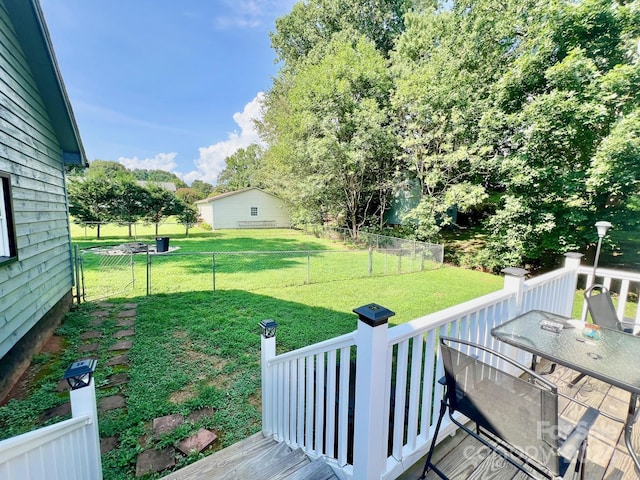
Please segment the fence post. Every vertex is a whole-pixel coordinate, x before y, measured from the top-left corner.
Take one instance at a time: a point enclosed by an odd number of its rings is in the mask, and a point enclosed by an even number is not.
[[[387,369],[388,349],[388,318],[396,313],[376,304],[370,304],[354,309],[354,313],[358,314],[359,320],[356,335],[356,345],[357,351],[354,420],[353,480],[367,480],[380,479],[385,470],[387,454],[388,414],[388,407],[390,396],[389,382]]]
[[[212,257],[212,276],[213,288],[213,292],[217,291],[216,290],[216,265],[215,254],[213,254]]]
[[[271,369],[268,364],[276,355],[276,331],[278,326],[276,322],[268,319],[260,322],[261,332],[261,378],[262,400],[262,432],[265,437],[274,433],[274,421],[273,382],[270,375]]]
[[[513,267],[509,267],[502,270],[505,275],[504,280],[504,290],[514,292],[516,293],[515,311],[511,312],[511,317],[519,315],[522,311],[522,296],[524,289],[524,285],[525,277],[529,272],[525,269]]]
[[[146,256],[146,261],[147,259],[146,266],[146,295],[150,297],[151,285],[151,259],[149,251],[149,245],[147,245]]]
[[[76,294],[76,301],[79,306],[81,302],[80,299],[80,267],[79,262],[78,245],[74,245],[74,256],[75,272]]]
[[[307,251],[307,267],[306,284],[309,285],[310,283],[310,253],[311,252]]]
[[[368,268],[368,272],[369,276],[371,276],[373,272],[373,248],[370,244],[369,249],[369,253],[368,258],[369,256]]]

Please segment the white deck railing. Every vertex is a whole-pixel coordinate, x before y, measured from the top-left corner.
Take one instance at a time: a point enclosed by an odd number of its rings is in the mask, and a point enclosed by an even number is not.
[[[344,478],[365,479],[394,479],[426,454],[433,434],[443,387],[437,381],[443,374],[436,341],[439,335],[450,335],[480,343],[527,363],[531,357],[491,338],[490,332],[493,327],[528,310],[540,309],[571,317],[578,283],[592,270],[580,266],[580,256],[568,254],[563,268],[529,280],[524,279],[525,270],[507,269],[502,290],[392,328],[387,328],[387,323],[372,328],[360,320],[357,330],[349,334],[283,355],[275,355],[275,338],[263,339],[263,433],[302,449],[311,456],[323,456]],[[598,269],[598,276],[603,276],[605,284],[618,287],[620,311],[628,306],[627,297],[640,283],[640,274]],[[442,439],[453,430],[446,417],[440,432]]]
[[[72,413],[72,418],[19,436],[0,441],[0,480],[102,480],[102,474],[94,384],[92,378],[90,385],[70,392]]]

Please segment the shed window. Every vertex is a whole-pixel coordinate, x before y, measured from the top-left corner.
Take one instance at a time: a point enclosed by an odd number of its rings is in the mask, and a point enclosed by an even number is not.
[[[250,210],[250,215],[253,216],[258,216],[258,207],[251,207]]]
[[[0,262],[16,258],[17,254],[15,235],[14,215],[13,214],[11,196],[11,184],[9,174],[0,171]]]

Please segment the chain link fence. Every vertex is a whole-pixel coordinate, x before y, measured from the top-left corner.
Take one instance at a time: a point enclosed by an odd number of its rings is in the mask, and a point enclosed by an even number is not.
[[[143,245],[143,251],[138,253],[116,248],[104,248],[84,250],[80,256],[81,284],[85,299],[92,300],[122,294],[133,294],[137,295],[194,291],[210,291],[235,289],[251,291],[276,287],[282,287],[415,272],[438,268],[442,263],[442,246],[369,234],[361,235],[358,242],[352,242],[349,234],[333,228],[322,233],[343,242],[350,248],[339,250],[208,252],[181,252],[177,250],[165,253],[156,253],[152,245]]]
[[[306,234],[315,236],[321,238],[325,238],[362,248],[363,247],[372,248],[379,252],[384,252],[389,255],[393,255],[410,259],[416,259],[420,258],[421,270],[423,270],[422,261],[426,260],[431,263],[431,266],[439,266],[443,263],[444,255],[444,246],[440,244],[436,244],[414,240],[381,235],[362,231],[358,231],[355,236],[349,229],[318,225],[304,225],[303,230]],[[400,273],[406,273],[402,271]]]

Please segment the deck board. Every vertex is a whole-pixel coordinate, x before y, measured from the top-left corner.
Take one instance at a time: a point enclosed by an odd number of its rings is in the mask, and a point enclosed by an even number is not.
[[[453,480],[522,480],[529,478],[495,454],[488,455],[486,447],[472,438],[459,432],[453,437],[449,438],[438,445],[434,454],[434,463]],[[586,480],[638,480],[639,476],[635,471],[634,464],[626,449],[622,430],[624,425],[600,415],[590,433],[585,476]],[[569,385],[576,375],[574,371],[559,367],[547,377],[558,385],[561,392],[620,419],[624,419],[627,413],[630,394],[589,377],[585,377],[573,387]],[[574,423],[584,411],[584,407],[559,397],[559,410],[562,417]],[[397,478],[401,480],[416,480],[421,476],[425,458]],[[637,451],[640,452],[640,425],[634,428],[633,443]],[[433,472],[428,472],[426,479],[435,480],[440,478]]]

